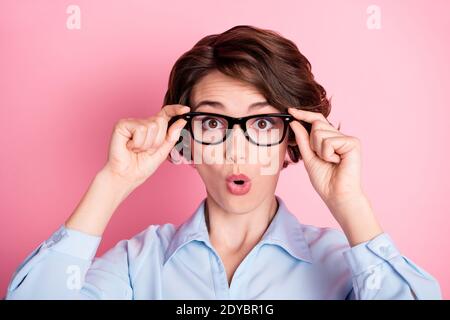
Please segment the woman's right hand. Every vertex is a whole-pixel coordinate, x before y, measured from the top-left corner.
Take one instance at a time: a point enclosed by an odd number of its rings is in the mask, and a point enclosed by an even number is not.
[[[129,118],[119,120],[115,125],[110,144],[108,160],[104,168],[107,171],[117,177],[122,181],[132,187],[136,187],[143,183],[148,177],[152,175],[167,157],[180,136],[181,130],[186,125],[186,120],[180,119],[173,123],[167,133],[168,122],[173,116],[189,112],[190,108],[186,106],[176,104],[174,105],[166,105],[154,116],[144,119],[135,119]]]

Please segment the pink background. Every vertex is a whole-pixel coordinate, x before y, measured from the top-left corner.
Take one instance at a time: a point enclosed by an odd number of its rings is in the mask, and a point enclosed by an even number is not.
[[[363,183],[381,223],[403,253],[439,279],[445,299],[450,298],[449,169],[450,108],[448,94],[450,88],[449,1],[375,1],[381,9],[381,30],[369,30],[366,25],[368,7],[373,1],[185,1],[3,1],[0,5],[0,123],[1,130],[0,203],[0,295],[3,296],[13,271],[35,247],[61,225],[77,205],[95,174],[105,163],[112,126],[122,117],[148,117],[160,109],[170,70],[176,59],[205,35],[222,32],[238,24],[248,24],[275,30],[295,42],[312,63],[314,75],[332,97],[333,108],[329,118],[332,123],[342,122],[341,132],[359,137],[363,144]],[[181,223],[190,215],[205,195],[205,190],[195,171],[186,166],[176,166],[167,162],[120,206],[106,232],[98,254],[103,253],[121,239],[131,237],[150,224]],[[304,224],[339,227],[312,187],[301,163],[282,172],[277,192]],[[81,30],[66,29],[66,8],[70,3],[81,7]]]

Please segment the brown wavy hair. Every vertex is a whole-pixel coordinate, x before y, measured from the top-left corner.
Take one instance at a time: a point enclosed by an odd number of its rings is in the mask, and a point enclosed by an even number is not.
[[[309,111],[318,112],[327,117],[331,110],[330,100],[326,96],[326,91],[320,84],[316,82],[311,71],[311,64],[292,41],[285,38],[275,31],[263,29],[247,25],[238,25],[222,33],[205,36],[179,58],[174,65],[170,73],[167,91],[164,98],[164,105],[177,104],[191,106],[191,90],[200,79],[213,70],[217,70],[226,75],[253,85],[267,99],[268,103],[282,112],[286,112],[289,106]],[[295,136],[292,130],[289,130],[288,139],[288,154],[293,163],[297,163],[302,158],[298,147],[295,143]],[[309,134],[312,126],[305,124],[306,128]],[[287,167],[289,163],[285,161],[282,168]],[[173,161],[170,154],[169,159]]]

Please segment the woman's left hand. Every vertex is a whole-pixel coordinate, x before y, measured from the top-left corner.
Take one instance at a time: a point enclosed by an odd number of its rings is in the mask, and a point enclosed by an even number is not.
[[[299,120],[312,123],[310,135],[302,124],[297,121],[290,122],[290,126],[294,132],[303,159],[304,165],[314,188],[328,207],[333,215],[343,228],[351,243],[355,244],[372,238],[382,231],[374,215],[368,199],[363,192],[361,180],[361,143],[358,138],[342,134],[339,130],[335,129],[321,113],[307,111],[293,108],[288,108],[289,113]]]
[[[298,145],[303,159],[304,165],[314,188],[328,207],[335,207],[340,201],[364,195],[361,184],[361,144],[358,138],[351,136],[345,135],[332,126],[324,116],[320,113],[307,111],[293,108],[287,109],[296,119],[311,123],[311,131],[309,136],[305,128],[297,121],[291,121],[290,126],[296,135],[296,141]]]
[[[306,169],[313,186],[326,204],[334,203],[340,199],[363,194],[361,183],[361,144],[358,138],[351,136],[345,135],[333,127],[321,113],[313,112],[297,109],[289,108],[289,113],[299,120],[311,123],[311,131],[309,136],[306,129],[297,121],[291,121],[290,126],[294,132],[303,160]]]

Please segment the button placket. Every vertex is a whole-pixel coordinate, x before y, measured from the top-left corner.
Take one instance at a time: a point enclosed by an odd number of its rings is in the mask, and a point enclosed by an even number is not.
[[[229,299],[229,290],[227,277],[225,269],[223,264],[220,258],[213,248],[211,248],[211,253],[210,253],[213,257],[214,258],[210,261],[213,262],[214,280],[216,287],[219,291],[216,291],[216,296],[220,299]]]
[[[246,271],[253,262],[254,257],[255,258],[256,254],[260,249],[262,245],[259,242],[248,254],[241,263],[236,270],[233,277],[229,290],[229,294],[231,299],[240,299],[243,294],[243,290],[242,289],[243,285],[241,277],[245,274]]]

